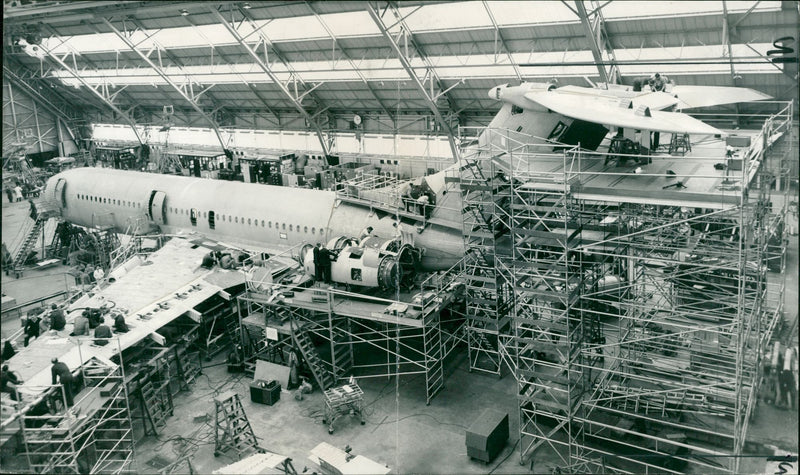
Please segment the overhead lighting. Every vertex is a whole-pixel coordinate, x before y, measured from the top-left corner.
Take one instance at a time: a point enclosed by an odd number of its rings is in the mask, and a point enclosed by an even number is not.
[[[251,6],[249,2],[245,2],[242,6],[243,9],[248,10],[252,7]]]
[[[184,16],[188,16],[189,14],[188,10],[184,9],[181,9],[180,12],[181,15]]]

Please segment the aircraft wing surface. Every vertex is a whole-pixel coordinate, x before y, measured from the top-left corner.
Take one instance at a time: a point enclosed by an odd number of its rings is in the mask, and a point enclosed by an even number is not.
[[[674,85],[671,93],[677,95],[679,100],[685,104],[678,107],[687,108],[707,107],[710,106],[771,99],[772,97],[753,89],[737,87],[709,86],[679,85]]]
[[[532,92],[525,94],[526,98],[565,116],[590,122],[613,126],[643,130],[676,133],[684,133],[706,135],[726,135],[724,132],[689,116],[681,113],[658,111],[650,111],[650,116],[640,113],[635,109],[625,108],[606,100],[599,100],[589,97],[559,94],[555,91],[549,92]]]

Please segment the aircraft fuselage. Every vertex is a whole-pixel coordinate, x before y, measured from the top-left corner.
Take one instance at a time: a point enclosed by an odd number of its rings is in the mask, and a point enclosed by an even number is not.
[[[338,236],[357,237],[366,227],[372,226],[374,235],[390,239],[397,235],[394,217],[372,212],[369,208],[356,206],[337,200],[335,192],[126,171],[103,168],[77,168],[60,173],[48,179],[44,197],[57,205],[66,221],[88,227],[111,226],[122,233],[138,222],[140,228],[152,230],[156,228],[167,234],[196,232],[214,240],[261,249],[284,249],[304,243],[325,243]],[[422,270],[446,270],[463,257],[463,240],[459,230],[429,225],[420,233],[415,233],[415,247],[425,250],[420,263]]]

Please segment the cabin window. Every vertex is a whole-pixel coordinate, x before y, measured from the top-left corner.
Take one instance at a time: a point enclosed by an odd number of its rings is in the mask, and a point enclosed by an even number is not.
[[[282,229],[285,230],[286,230],[286,224],[284,223],[282,223]]]
[[[293,231],[293,226],[291,223],[289,226],[289,231]]]
[[[247,224],[249,225],[253,224],[251,222],[251,218],[248,218],[247,220]]]
[[[306,226],[304,226],[304,233],[308,234],[306,233],[308,233],[308,227]]]
[[[315,234],[315,227],[312,227],[311,229],[311,233],[314,234]]]
[[[193,208],[190,211],[190,220],[193,226],[196,226],[197,224],[197,210]]]
[[[268,223],[268,226],[271,230],[272,226],[272,222],[270,220]]]
[[[203,218],[206,218],[206,212],[202,212]]]
[[[211,229],[215,229],[215,212],[213,211],[209,211],[208,214],[208,220],[209,228]]]
[[[234,219],[235,223],[238,223],[238,217],[235,217]]]
[[[173,208],[171,207],[169,207],[169,212],[172,213],[173,212]]]
[[[263,220],[261,220],[261,226],[264,227],[265,227],[265,221]]]

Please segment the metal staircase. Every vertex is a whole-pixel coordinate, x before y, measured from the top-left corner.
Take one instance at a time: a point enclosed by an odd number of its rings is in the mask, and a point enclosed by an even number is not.
[[[320,388],[324,391],[331,387],[335,384],[336,379],[332,373],[325,366],[307,332],[305,329],[293,329],[292,336],[296,347],[299,348],[305,360]]]

